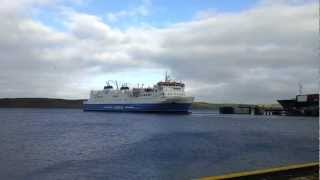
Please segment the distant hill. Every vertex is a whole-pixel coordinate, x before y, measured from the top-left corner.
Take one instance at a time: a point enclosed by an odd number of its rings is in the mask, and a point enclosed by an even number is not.
[[[192,109],[207,109],[205,110],[214,109],[218,109],[219,107],[219,105],[218,104],[214,104],[205,102],[193,102],[192,107]]]
[[[0,99],[0,108],[82,108],[82,104],[84,100],[81,99],[77,100],[56,99],[43,98],[3,98],[5,99]]]
[[[244,104],[228,103],[215,103],[199,102],[194,102],[192,105],[192,109],[198,109],[213,110],[217,110],[221,107],[230,107],[247,106],[256,106],[252,104]]]
[[[82,108],[82,104],[84,100],[85,99],[72,100],[62,99],[40,98],[3,98],[5,99],[0,99],[0,108]],[[234,107],[241,105],[242,104],[216,104],[204,102],[194,102],[192,105],[192,109],[203,110],[217,110],[221,107],[225,106]]]

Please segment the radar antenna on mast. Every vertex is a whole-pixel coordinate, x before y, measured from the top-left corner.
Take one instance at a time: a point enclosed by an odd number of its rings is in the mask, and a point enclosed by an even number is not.
[[[109,86],[110,85],[110,81],[112,80],[108,80],[107,82],[106,80],[106,85]]]
[[[116,83],[117,90],[119,90],[118,83],[115,79],[115,85]]]
[[[299,95],[302,95],[303,93],[303,86],[301,82],[298,82],[299,91]]]
[[[170,81],[170,77],[167,72],[166,70],[165,77],[165,82],[166,82]]]

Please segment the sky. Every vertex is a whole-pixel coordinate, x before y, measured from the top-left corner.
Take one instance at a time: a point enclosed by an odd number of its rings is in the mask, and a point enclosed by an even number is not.
[[[293,98],[298,92],[298,83],[302,84],[304,93],[319,93],[319,60],[318,11],[319,3],[315,0],[243,0],[239,1],[201,0],[176,1],[164,0],[125,0],[119,1],[99,0],[0,0],[0,98],[37,97],[76,99],[88,98],[91,89],[101,89],[107,80],[114,80],[134,86],[141,84],[151,86],[164,78],[164,74],[167,70],[173,79],[185,82],[187,94],[195,96],[196,100],[217,103],[275,103],[278,98]]]

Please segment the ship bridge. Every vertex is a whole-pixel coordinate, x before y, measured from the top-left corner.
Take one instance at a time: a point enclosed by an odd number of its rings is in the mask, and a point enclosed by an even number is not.
[[[158,82],[156,86],[155,87],[156,90],[154,91],[158,91],[164,96],[185,96],[184,87],[186,86],[182,83],[181,83],[173,81],[168,81],[164,82]]]

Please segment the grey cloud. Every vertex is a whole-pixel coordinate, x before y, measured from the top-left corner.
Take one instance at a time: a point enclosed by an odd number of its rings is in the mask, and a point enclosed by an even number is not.
[[[306,4],[298,6],[289,5],[285,6],[282,5],[276,6],[259,7],[245,12],[234,14],[223,14],[211,17],[204,20],[180,24],[166,31],[167,38],[162,45],[166,53],[159,57],[158,61],[166,66],[171,68],[177,78],[187,80],[191,80],[195,82],[205,84],[224,84],[218,88],[209,86],[204,89],[198,89],[194,94],[198,96],[200,100],[204,100],[209,99],[223,101],[260,102],[274,102],[278,97],[295,96],[298,81],[300,81],[308,88],[308,92],[318,92],[317,81],[318,77],[317,70],[319,66],[317,46],[318,42],[317,37],[317,11],[314,4]]]

